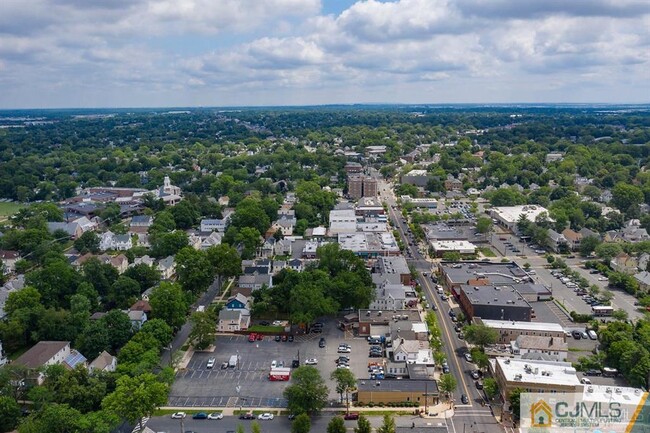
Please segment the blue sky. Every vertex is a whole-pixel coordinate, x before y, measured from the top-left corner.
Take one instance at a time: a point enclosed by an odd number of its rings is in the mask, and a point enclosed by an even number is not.
[[[642,0],[159,0],[3,0],[0,4],[0,108],[151,106],[289,105],[348,103],[392,103],[622,102],[650,103],[650,1]]]

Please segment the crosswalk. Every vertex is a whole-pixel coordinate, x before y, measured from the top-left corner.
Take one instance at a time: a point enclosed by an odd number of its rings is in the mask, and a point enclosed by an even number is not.
[[[136,425],[133,430],[132,433],[139,433],[141,429],[141,425],[143,428],[145,427],[147,422],[149,421],[150,417],[143,417],[139,423],[137,424]]]

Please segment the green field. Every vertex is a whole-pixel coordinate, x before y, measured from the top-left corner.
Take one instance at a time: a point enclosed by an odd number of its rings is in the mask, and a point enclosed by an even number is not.
[[[0,217],[13,215],[15,213],[20,209],[26,206],[22,204],[14,202],[9,203],[5,202],[0,202]]]

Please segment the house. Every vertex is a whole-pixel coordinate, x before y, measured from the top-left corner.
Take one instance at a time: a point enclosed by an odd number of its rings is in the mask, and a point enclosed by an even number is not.
[[[0,250],[0,261],[4,267],[4,274],[8,274],[14,272],[16,262],[20,259],[20,255],[18,251],[4,250]]]
[[[548,153],[545,157],[545,158],[546,163],[557,162],[555,161],[560,161],[562,160],[564,156],[563,153],[555,152],[553,153]]]
[[[152,309],[148,301],[149,300],[138,300],[128,309],[131,311],[142,311],[148,315],[151,313]]]
[[[383,283],[376,286],[374,291],[375,293],[374,299],[370,304],[369,309],[376,310],[400,310],[406,308],[406,292],[412,290],[410,287],[405,286],[402,284],[390,284],[387,280]]]
[[[214,231],[209,235],[202,240],[201,245],[201,250],[205,250],[213,246],[216,246],[221,244],[222,240],[222,234],[218,232]]]
[[[562,249],[567,247],[568,245],[567,239],[561,234],[551,229],[548,229],[548,233],[549,247],[555,252],[560,252]]]
[[[219,314],[217,328],[218,332],[234,332],[248,329],[250,325],[250,315],[244,313],[244,310],[234,310],[222,309]]]
[[[72,240],[76,239],[83,234],[82,227],[78,224],[74,222],[69,223],[65,222],[47,222],[47,226],[48,232],[53,233],[57,231],[62,231],[66,233]]]
[[[459,191],[463,189],[463,184],[461,180],[452,177],[448,177],[444,182],[445,189],[448,191]]]
[[[636,258],[625,253],[620,253],[615,257],[610,260],[610,267],[615,271],[624,273],[630,275],[635,274],[637,271],[638,263]]]
[[[105,263],[109,264],[115,268],[118,272],[120,274],[124,273],[129,267],[128,258],[124,254],[120,254],[116,256],[109,256],[103,255],[98,258]]]
[[[153,217],[148,215],[137,215],[132,217],[130,223],[130,227],[142,227],[149,228],[153,223]]]
[[[516,357],[522,357],[529,353],[540,353],[548,355],[552,359],[558,361],[566,361],[568,354],[568,345],[565,338],[523,335],[520,335],[514,340],[510,342],[511,350],[512,354]]]
[[[613,198],[613,196],[610,190],[606,190],[602,192],[599,197],[599,201],[603,203],[609,203]]]
[[[144,311],[132,310],[124,310],[123,312],[127,314],[131,322],[133,329],[137,331],[141,329],[141,328],[147,320],[147,315]]]
[[[240,293],[230,297],[225,304],[225,308],[229,310],[243,310],[250,311],[251,304],[251,300],[246,296]]]
[[[206,233],[216,231],[224,233],[230,221],[233,212],[232,208],[228,210],[224,210],[223,215],[222,213],[223,218],[219,219],[205,219],[201,220],[200,225],[200,231]]]
[[[76,349],[72,349],[69,354],[63,362],[62,365],[67,369],[74,370],[79,364],[87,368],[87,359],[80,353]]]
[[[71,353],[70,341],[40,341],[14,361],[14,364],[22,366],[30,371],[29,380],[41,385],[44,379],[44,374],[38,370],[44,367],[63,363]]]
[[[289,236],[293,235],[293,231],[295,227],[297,221],[295,217],[288,217],[284,215],[281,217],[272,224],[273,231],[277,231],[279,229],[284,236]]]
[[[175,265],[174,256],[169,256],[165,258],[160,260],[159,261],[157,267],[161,274],[161,278],[167,280],[171,279],[175,272]]]
[[[112,231],[107,231],[101,235],[99,248],[103,251],[110,250],[117,250],[121,251],[131,249],[133,245],[132,244],[131,236],[127,234],[121,235],[117,235],[111,232]]]
[[[402,362],[415,361],[418,353],[421,347],[421,342],[416,340],[409,340],[401,339],[400,341],[394,342],[395,346],[393,349],[393,360],[397,362]]]
[[[576,251],[580,248],[580,244],[583,237],[581,233],[572,230],[568,228],[563,230],[561,234],[565,238],[568,248],[572,251]]]
[[[196,250],[200,250],[201,249],[202,241],[201,237],[191,232],[188,236],[188,246],[189,246]]]
[[[273,263],[273,272],[272,270],[273,275],[276,275],[288,267],[287,262],[288,261],[280,260],[274,260]]]
[[[289,239],[281,239],[275,243],[274,248],[274,254],[280,256],[291,256],[292,252],[292,247],[293,241]]]
[[[634,279],[638,282],[639,286],[639,289],[647,292],[650,291],[650,272],[646,271],[642,271],[634,275]]]
[[[2,343],[0,340],[0,366],[1,366],[5,365],[8,361],[3,350]]]
[[[273,286],[272,281],[272,274],[247,274],[239,277],[238,285],[242,288],[249,288],[254,291],[260,289],[264,286],[271,287]]]
[[[149,236],[147,233],[135,233],[136,237],[137,237],[136,242],[136,246],[138,246],[146,248],[150,248],[151,244]],[[132,234],[134,233],[129,232]]]
[[[303,269],[303,261],[299,259],[293,259],[288,261],[288,268],[292,270],[297,272],[301,272]]]
[[[140,257],[136,257],[132,265],[134,266],[135,265],[144,264],[148,266],[154,266],[155,264],[155,259],[154,259],[147,255]]]
[[[112,372],[116,370],[117,358],[105,351],[103,351],[89,364],[88,368],[90,372]]]

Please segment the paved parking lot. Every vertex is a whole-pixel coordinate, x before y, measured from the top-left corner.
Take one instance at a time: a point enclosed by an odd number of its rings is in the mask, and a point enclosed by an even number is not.
[[[276,342],[273,337],[265,337],[263,341],[249,342],[247,336],[225,336],[221,335],[216,338],[214,352],[198,352],[194,354],[186,369],[178,372],[169,397],[169,405],[183,407],[246,407],[250,406],[263,407],[286,407],[286,401],[283,397],[283,391],[290,382],[275,382],[267,380],[272,360],[281,361],[289,368],[293,359],[300,359],[302,366],[307,358],[315,358],[319,361],[316,366],[330,389],[330,400],[334,401],[340,398],[336,392],[334,382],[330,380],[330,375],[336,368],[335,360],[342,354],[337,353],[339,343],[345,342],[351,346],[352,352],[345,355],[351,358],[350,369],[358,379],[368,378],[368,342],[363,338],[355,338],[348,332],[344,332],[336,328],[336,319],[330,319],[325,322],[322,334],[297,335],[294,342]],[[228,360],[233,355],[239,355],[239,364],[237,368],[221,370],[221,363]],[[216,366],[212,369],[206,369],[207,360],[211,357],[216,357]],[[320,348],[318,344],[321,337],[326,339],[326,347]],[[378,361],[382,358],[370,358],[374,361]]]

